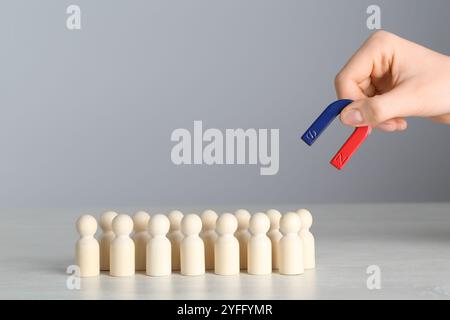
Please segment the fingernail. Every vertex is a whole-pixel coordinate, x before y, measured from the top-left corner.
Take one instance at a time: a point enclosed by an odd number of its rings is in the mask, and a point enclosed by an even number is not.
[[[343,114],[343,116],[342,120],[345,124],[352,125],[358,125],[363,123],[363,119],[362,114],[359,110],[355,109],[352,109]]]
[[[403,123],[401,123],[400,127],[400,131],[401,129],[402,131],[407,129],[407,123],[405,122]]]

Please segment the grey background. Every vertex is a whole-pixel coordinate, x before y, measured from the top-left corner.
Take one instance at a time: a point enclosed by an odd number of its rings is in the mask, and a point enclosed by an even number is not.
[[[450,1],[363,1],[211,0],[103,1],[31,1],[3,0],[0,6],[0,151],[0,206],[4,208],[29,207],[101,207],[153,205],[170,206],[249,203],[268,204],[281,203],[328,202],[449,201],[450,173],[448,167],[450,127],[430,123],[424,120],[412,120],[407,132],[399,134],[374,133],[343,172],[338,172],[327,163],[351,131],[336,122],[314,147],[308,148],[298,137],[326,105],[335,98],[333,83],[334,76],[350,56],[371,33],[366,27],[366,7],[377,2],[382,8],[382,28],[450,55],[450,42],[448,38]],[[174,166],[170,159],[170,133],[177,128],[192,128],[194,120],[202,120],[205,128],[280,128],[280,170],[277,176],[260,176],[257,166]],[[82,31],[68,31],[65,26],[66,6],[77,3],[82,8]]]

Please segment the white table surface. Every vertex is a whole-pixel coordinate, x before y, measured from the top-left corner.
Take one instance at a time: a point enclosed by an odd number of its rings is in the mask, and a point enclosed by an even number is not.
[[[128,278],[115,278],[105,274],[98,277],[82,279],[80,290],[69,290],[66,286],[66,266],[73,264],[74,246],[77,236],[74,225],[79,213],[90,212],[98,217],[102,210],[1,210],[0,239],[0,299],[210,299],[427,299],[450,299],[450,203],[428,203],[424,204],[368,204],[346,205],[309,205],[315,220],[312,230],[316,239],[316,254],[317,268],[298,276],[283,276],[275,273],[268,276],[252,276],[242,272],[239,276],[219,276],[209,273],[203,276],[187,277],[176,274],[167,277],[153,278],[141,274]],[[368,290],[366,284],[366,268],[370,265],[378,265],[381,270],[381,290]],[[302,207],[300,205],[274,206],[281,211]],[[133,209],[119,211],[133,214]],[[254,206],[249,209],[263,209]],[[237,208],[221,208],[228,210]]]

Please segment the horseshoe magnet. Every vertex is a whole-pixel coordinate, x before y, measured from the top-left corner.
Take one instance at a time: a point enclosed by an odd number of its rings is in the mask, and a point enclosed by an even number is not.
[[[331,123],[341,112],[346,106],[354,101],[347,99],[342,99],[334,102],[329,105],[312,124],[301,137],[304,142],[310,146],[315,142],[322,132],[324,132]],[[362,127],[357,127],[354,131],[331,160],[330,163],[339,170],[341,170],[365,140],[369,134],[371,130],[367,125]]]

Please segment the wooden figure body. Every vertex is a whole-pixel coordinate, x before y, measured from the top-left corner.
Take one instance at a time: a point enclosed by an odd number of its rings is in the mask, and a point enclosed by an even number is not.
[[[87,277],[98,276],[100,272],[100,250],[98,241],[93,237],[97,229],[97,221],[92,215],[82,215],[77,221],[76,225],[77,231],[80,235],[80,239],[76,242],[76,262],[80,269],[80,277]]]
[[[100,242],[100,270],[104,271],[108,271],[110,267],[110,246],[115,236],[112,230],[112,222],[114,218],[119,214],[113,211],[107,211],[101,215],[100,220],[100,226],[102,230],[102,235],[101,233],[99,244]]]
[[[310,227],[312,226],[313,220],[311,213],[305,209],[301,209],[297,211],[297,212],[300,217],[301,221],[301,228],[299,234],[302,240],[303,244],[304,268],[307,269],[315,269],[315,240],[313,235],[310,231]]]
[[[148,230],[149,230],[150,238],[147,244],[147,249],[146,274],[150,276],[163,276],[170,275],[172,270],[171,263],[171,244],[166,235],[170,227],[170,221],[164,214],[157,214],[152,217],[149,223]]]
[[[201,275],[205,274],[205,252],[203,240],[199,236],[202,226],[201,218],[195,214],[189,214],[184,216],[181,225],[181,230],[184,235],[180,248],[180,252],[181,274],[190,276]]]
[[[215,247],[214,251],[215,255],[215,273],[221,275],[234,275],[239,274],[240,270],[239,255],[239,243],[234,234],[237,228],[237,220],[235,216],[230,213],[223,213],[218,219],[216,229],[219,236],[215,243]]]
[[[135,274],[135,248],[133,240],[129,236],[133,229],[133,221],[128,215],[120,214],[113,219],[112,226],[113,231],[116,235],[110,246],[110,275],[120,277],[130,276]]]
[[[236,232],[235,231],[235,236],[239,242],[240,262],[240,269],[247,269],[247,245],[249,240],[251,236],[250,232],[248,230],[249,226],[249,222],[251,217],[250,213],[244,209],[238,209],[235,213],[238,223],[238,228]]]
[[[216,222],[218,218],[218,216],[216,212],[212,210],[207,210],[202,213],[201,217],[202,223],[202,231],[200,234],[200,236],[203,241],[205,249],[205,270],[214,270],[214,250],[215,242],[217,238],[217,234],[215,230],[216,226]]]
[[[178,210],[172,210],[168,215],[170,223],[170,228],[167,237],[171,243],[171,255],[172,259],[171,260],[172,270],[176,271],[180,270],[180,248],[181,242],[184,236],[181,231],[181,221],[183,218],[183,213]]]
[[[148,233],[148,224],[150,219],[150,215],[146,212],[142,211],[138,211],[133,217],[134,231],[132,238],[134,242],[135,248],[135,271],[146,271],[146,249],[147,243],[150,237]]]
[[[248,253],[247,270],[249,274],[261,275],[270,274],[272,271],[272,253],[271,242],[266,234],[270,226],[270,221],[266,214],[262,213],[255,213],[250,220],[250,228],[251,236],[247,246]]]
[[[280,225],[280,229],[283,235],[279,243],[279,254],[280,252],[279,270],[280,274],[293,275],[304,273],[303,258],[303,244],[298,233],[300,229],[301,221],[299,215],[294,212],[289,212],[281,218]]]
[[[278,210],[271,209],[267,211],[267,215],[270,221],[270,228],[267,234],[272,244],[272,268],[276,270],[279,268],[279,242],[282,236],[282,235],[279,229],[281,214]]]

